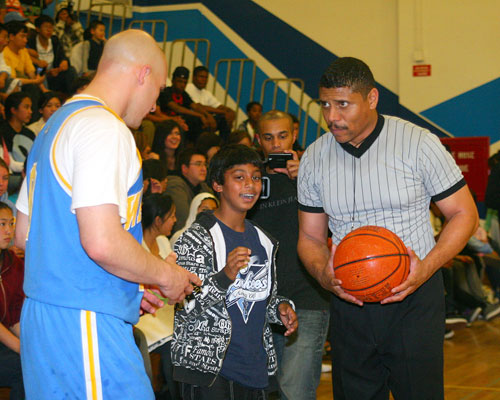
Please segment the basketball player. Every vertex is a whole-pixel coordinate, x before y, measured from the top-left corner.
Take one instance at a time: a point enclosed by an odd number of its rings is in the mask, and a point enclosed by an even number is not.
[[[26,270],[24,288],[27,298],[24,304],[21,319],[21,354],[27,398],[46,399],[66,398],[153,399],[154,395],[132,334],[132,325],[138,321],[141,299],[152,301],[135,282],[156,285],[164,296],[173,301],[180,301],[193,290],[191,283],[201,284],[200,279],[175,264],[175,254],[164,261],[146,252],[141,246],[140,214],[142,189],[141,163],[129,127],[137,127],[148,112],[153,109],[160,90],[166,80],[166,61],[153,38],[141,31],[129,30],[114,36],[107,42],[94,79],[83,93],[71,99],[53,115],[35,141],[28,158],[27,175],[17,205],[19,211],[16,238],[18,246],[26,246]]]
[[[319,93],[322,112],[332,134],[324,134],[307,149],[301,161],[298,180],[299,224],[298,254],[310,272],[323,286],[334,294],[331,301],[331,333],[334,400],[351,399],[388,399],[390,390],[396,399],[443,399],[443,366],[444,292],[441,274],[435,272],[462,249],[477,227],[478,217],[470,192],[458,167],[436,137],[428,131],[398,118],[378,114],[376,109],[379,96],[372,73],[367,65],[358,59],[346,57],[332,63],[321,78]],[[340,281],[335,279],[332,263],[335,247],[329,252],[327,246],[327,229],[331,229],[333,242],[337,244],[350,231],[364,225],[382,226],[396,233],[408,247],[411,265],[408,279],[393,290],[393,295],[379,303],[363,303],[342,290]],[[448,220],[436,244],[429,221],[429,203],[432,198]]]

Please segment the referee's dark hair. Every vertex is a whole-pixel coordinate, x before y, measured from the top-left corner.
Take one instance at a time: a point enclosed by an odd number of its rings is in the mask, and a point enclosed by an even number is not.
[[[352,57],[342,57],[334,61],[326,70],[321,77],[319,86],[323,88],[333,88],[348,87],[354,92],[360,92],[365,98],[371,90],[375,87],[375,81],[372,73],[367,64],[360,60]]]
[[[224,175],[226,171],[237,165],[251,164],[259,168],[263,172],[263,163],[258,153],[254,150],[247,146],[239,144],[231,144],[223,147],[213,156],[210,162],[207,181],[210,187],[213,187],[214,182],[220,185],[224,185]]]

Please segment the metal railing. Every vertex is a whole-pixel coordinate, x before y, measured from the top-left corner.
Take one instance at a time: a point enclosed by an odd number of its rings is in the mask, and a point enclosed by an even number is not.
[[[193,56],[194,54],[193,63],[191,68],[191,72],[196,65],[196,62],[198,58],[199,48],[199,43],[206,43],[206,49],[205,60],[202,65],[209,66],[210,50],[211,45],[209,40],[204,38],[193,38],[191,39],[176,39],[171,42],[169,60],[170,68],[173,68],[172,63],[174,51],[175,44],[182,44],[182,50],[180,63],[176,66],[185,66],[184,62],[186,57],[186,49],[188,43],[193,43],[194,47]]]
[[[99,20],[102,20],[104,7],[111,7],[111,11],[109,14],[109,28],[108,39],[113,33],[112,31],[115,14],[115,7],[122,7],[121,24],[120,31],[123,31],[125,28],[125,24],[127,12],[127,5],[123,3],[109,1],[101,2],[96,2],[90,1],[87,17],[87,26],[91,25],[90,24],[91,17],[94,8],[100,8],[97,14]]]
[[[229,87],[231,82],[231,76],[232,66],[235,65],[238,69],[238,75],[236,95],[236,100],[235,123],[238,119],[238,115],[240,107],[241,94],[242,90],[245,64],[250,64],[251,68],[252,68],[249,99],[252,100],[254,95],[256,71],[256,65],[254,60],[246,58],[237,58],[233,59],[220,59],[216,62],[214,74],[214,80],[212,92],[216,96],[216,87],[221,65],[227,65],[226,74],[224,82],[224,85],[221,85],[224,90],[224,99],[223,103],[226,107],[229,94]]]
[[[139,25],[138,29],[143,30],[150,34],[156,40],[155,36],[156,30],[156,25],[158,24],[163,25],[163,34],[162,45],[161,47],[163,52],[165,53],[167,41],[167,36],[168,26],[166,20],[132,20],[129,25],[129,29],[133,28],[135,25]],[[151,31],[144,29],[144,25],[151,26]]]
[[[306,141],[307,137],[308,129],[309,118],[314,119],[311,115],[311,105],[318,104],[319,99],[312,99],[307,103],[304,120],[302,142],[301,144],[304,149],[306,146]],[[316,135],[316,139],[320,137],[321,135],[323,117],[322,116],[321,108],[319,106],[318,110],[317,121]]]
[[[300,94],[300,100],[298,104],[299,112],[297,116],[300,122],[300,110],[302,109],[302,105],[304,93],[304,88],[305,84],[303,80],[299,78],[269,78],[264,80],[262,84],[261,91],[260,103],[263,104],[264,100],[266,86],[270,83],[274,83],[274,86],[272,102],[272,110],[276,107],[277,98],[279,85],[285,83],[287,88],[286,92],[285,103],[285,112],[288,112],[291,94],[292,84],[299,86]]]

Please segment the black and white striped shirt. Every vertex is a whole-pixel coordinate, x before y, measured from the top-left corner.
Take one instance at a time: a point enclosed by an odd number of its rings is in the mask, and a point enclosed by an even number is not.
[[[332,134],[325,134],[308,147],[301,160],[298,178],[298,200],[300,210],[314,213],[325,212],[329,217],[329,227],[332,232],[333,243],[337,244],[347,233],[361,226],[370,225],[382,226],[396,233],[408,247],[412,248],[420,258],[425,257],[435,244],[433,233],[429,219],[429,204],[432,199],[436,201],[443,199],[454,193],[466,184],[462,174],[452,157],[441,144],[438,138],[427,130],[399,118],[379,115],[375,129],[358,148],[351,145],[337,143]]]

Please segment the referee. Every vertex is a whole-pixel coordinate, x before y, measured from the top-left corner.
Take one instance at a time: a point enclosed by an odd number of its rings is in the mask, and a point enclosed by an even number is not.
[[[434,134],[397,117],[379,115],[376,109],[379,95],[370,68],[362,60],[346,57],[334,61],[321,77],[319,95],[323,115],[331,133],[323,135],[308,148],[302,157],[298,177],[299,227],[298,252],[309,272],[327,289],[333,293],[331,301],[331,332],[334,400],[388,399],[391,391],[395,399],[444,399],[443,379],[444,293],[441,274],[435,272],[463,248],[478,225],[477,210],[459,168]],[[363,303],[341,289],[341,282],[335,278],[332,263],[335,246],[330,253],[327,246],[327,232],[329,227],[335,245],[351,230],[367,225],[382,226],[396,233],[409,249],[411,264],[408,279],[393,290],[393,295],[379,303]],[[432,199],[448,220],[436,244],[429,221],[429,204]]]

